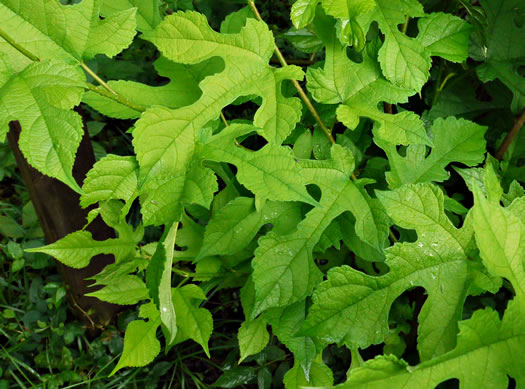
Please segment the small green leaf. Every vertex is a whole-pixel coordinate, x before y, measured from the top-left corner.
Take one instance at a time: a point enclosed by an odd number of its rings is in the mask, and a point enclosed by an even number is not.
[[[227,388],[237,388],[241,385],[246,385],[251,383],[255,381],[257,374],[255,368],[249,367],[240,366],[238,367],[234,367],[227,370],[221,375],[213,385],[214,387]]]
[[[92,257],[101,254],[113,254],[118,260],[126,257],[133,253],[137,241],[128,237],[112,239],[108,239],[104,241],[98,241],[93,239],[91,233],[87,231],[77,231],[72,233],[52,244],[38,248],[26,249],[29,252],[41,252],[52,256],[59,261],[70,267],[79,269],[88,266]]]
[[[311,366],[319,352],[317,349],[314,339],[308,336],[300,336],[296,335],[303,326],[306,316],[306,301],[301,301],[281,309],[273,309],[264,315],[272,326],[272,331],[279,339],[294,355],[294,360],[296,364],[300,364],[306,377],[309,377]]]
[[[426,17],[418,19],[418,25],[419,33],[417,38],[423,46],[427,48],[432,56],[439,56],[451,62],[461,62],[466,60],[468,56],[468,45],[470,35],[473,29],[473,27],[460,18],[449,14],[441,13],[432,13]]]
[[[121,356],[117,364],[109,376],[114,374],[123,367],[133,367],[144,366],[153,361],[160,351],[160,343],[157,339],[156,332],[161,322],[159,313],[154,304],[151,302],[141,306],[139,316],[148,320],[135,320],[128,324],[124,338],[124,348]]]
[[[172,291],[173,304],[177,313],[178,339],[179,341],[190,338],[202,346],[209,359],[210,357],[208,342],[213,329],[213,320],[210,312],[206,309],[199,307],[200,303],[207,298],[204,293],[197,285],[190,284],[179,288],[173,288]]]
[[[226,128],[219,134],[206,139],[202,153],[203,158],[214,161],[232,163],[238,167],[237,179],[262,200],[301,201],[315,205],[315,202],[307,192],[302,175],[301,168],[294,158],[290,149],[286,147],[270,144],[257,151],[246,150],[235,145],[236,138],[254,131],[254,127],[247,125],[233,124]]]
[[[302,368],[296,363],[286,374],[283,381],[286,389],[300,389],[304,387],[329,387],[333,385],[333,374],[329,367],[324,364],[320,355],[313,363],[310,370],[309,378],[307,379]]]
[[[149,298],[148,290],[145,284],[139,277],[132,275],[127,275],[113,279],[112,279],[110,283],[100,290],[86,294],[86,296],[91,296],[110,303],[120,305],[132,305],[136,304],[140,301]]]
[[[321,0],[296,0],[291,9],[290,15],[292,22],[296,29],[300,29],[306,26],[311,23],[314,18],[317,5],[319,4]]]
[[[178,222],[166,227],[164,233],[150,262],[146,270],[146,284],[152,299],[160,314],[161,322],[167,333],[167,342],[169,346],[175,339],[177,332],[177,324],[176,313],[172,297],[171,288],[173,257],[174,248],[177,234]]]
[[[525,249],[525,224],[523,220],[523,215],[519,211],[519,206],[514,209],[513,204],[520,204],[519,199],[512,203],[510,207],[504,208],[499,205],[500,200],[499,196],[487,199],[476,184],[474,187],[475,205],[473,209],[474,217],[474,228],[476,236],[476,240],[484,264],[493,275],[506,278],[511,282],[517,299],[525,309],[525,271],[524,267]]]
[[[109,17],[120,12],[135,8],[137,9],[136,17],[137,25],[137,30],[144,32],[152,30],[160,23],[161,19],[158,0],[103,0],[101,10],[101,14],[107,17]]]
[[[460,162],[468,166],[472,166],[483,161],[486,147],[486,142],[484,136],[487,127],[466,120],[450,117],[446,119],[439,118],[434,121],[432,128],[433,140],[434,144],[429,155],[424,145],[408,145],[405,155],[401,156],[393,144],[381,141],[377,142],[387,155],[392,170],[386,173],[387,180],[391,188],[396,188],[403,184],[434,181],[441,182],[449,178],[449,173],[444,169],[452,162]]]
[[[243,321],[238,333],[238,338],[241,356],[239,362],[240,363],[247,357],[258,353],[263,350],[268,343],[269,339],[269,334],[267,328],[267,322],[262,318],[258,318],[254,320]]]
[[[138,190],[138,166],[134,157],[125,157],[109,154],[107,156],[98,161],[88,173],[84,181],[80,201],[81,206],[84,208],[95,203],[110,200],[122,199],[127,203],[132,201],[136,195]]]

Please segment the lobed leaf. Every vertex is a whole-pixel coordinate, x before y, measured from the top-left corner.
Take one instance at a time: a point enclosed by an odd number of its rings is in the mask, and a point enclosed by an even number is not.
[[[213,320],[210,312],[206,309],[199,307],[200,302],[206,299],[204,292],[196,285],[191,284],[178,288],[172,288],[172,297],[177,315],[177,325],[178,329],[176,343],[178,343],[186,339],[190,338],[200,344],[209,358],[210,358],[208,343],[210,337],[213,329]]]
[[[401,156],[394,145],[380,140],[375,141],[384,150],[387,155],[391,168],[390,172],[386,173],[387,180],[391,188],[396,188],[404,184],[427,182],[442,182],[449,178],[449,174],[444,168],[452,162],[459,162],[469,166],[473,166],[483,161],[486,145],[484,135],[487,128],[470,121],[449,117],[445,119],[439,118],[435,120],[432,126],[433,146],[429,155],[424,145],[411,145],[407,147],[405,156]]]
[[[1,0],[0,5],[0,23],[4,31],[17,31],[16,35],[12,37],[16,43],[42,60],[49,59],[62,60],[69,63],[73,63],[92,58],[98,54],[103,54],[109,57],[113,57],[129,46],[136,33],[136,7],[117,12],[103,19],[99,18],[102,0],[84,0],[74,5],[63,6],[59,1],[49,0],[32,0],[29,7],[26,0]],[[14,56],[11,60],[14,65],[22,58],[21,54],[10,49]],[[0,39],[2,52],[7,44],[4,40]],[[22,59],[23,63],[27,63],[27,59]]]
[[[363,367],[353,370],[347,382],[336,387],[343,389],[371,388],[384,388],[386,384],[391,389],[402,389],[420,388],[423,381],[427,387],[435,387],[440,383],[453,378],[459,379],[461,387],[466,389],[507,388],[509,383],[508,375],[514,378],[518,386],[522,385],[525,379],[520,358],[520,351],[525,344],[525,329],[520,318],[524,312],[517,302],[511,301],[501,321],[498,317],[498,313],[489,308],[474,312],[472,318],[460,323],[460,330],[456,348],[448,353],[439,357],[412,367],[392,356],[382,356],[366,362]]]
[[[454,346],[457,325],[470,284],[468,263],[466,259],[466,251],[472,237],[472,229],[467,227],[457,230],[444,213],[442,192],[437,188],[428,184],[404,186],[394,191],[378,192],[378,197],[396,224],[408,229],[415,229],[419,237],[416,243],[398,243],[385,251],[389,272],[380,276],[371,276],[345,265],[331,269],[325,281],[318,286],[313,295],[313,302],[302,332],[318,338],[326,343],[346,344],[350,348],[363,348],[382,342],[389,331],[388,316],[392,304],[397,297],[410,288],[421,286],[426,289],[428,296],[419,316],[418,347],[422,361],[450,350]]]
[[[124,348],[121,356],[117,364],[109,376],[114,375],[117,371],[124,367],[133,367],[144,366],[153,361],[160,351],[160,343],[156,336],[156,332],[160,324],[160,316],[153,303],[151,302],[141,305],[138,316],[148,320],[135,320],[128,324],[124,338]]]
[[[256,292],[256,302],[252,317],[270,308],[284,307],[304,299],[321,280],[321,274],[313,260],[312,251],[324,231],[336,217],[346,211],[351,211],[356,217],[358,226],[356,230],[362,239],[377,247],[382,249],[387,234],[388,226],[375,222],[369,203],[370,197],[348,178],[353,169],[353,159],[348,161],[350,152],[336,144],[332,148],[332,161],[304,161],[303,166],[306,182],[318,185],[323,192],[318,205],[306,215],[305,219],[299,223],[295,231],[287,235],[281,235],[271,232],[260,239],[252,265]]]

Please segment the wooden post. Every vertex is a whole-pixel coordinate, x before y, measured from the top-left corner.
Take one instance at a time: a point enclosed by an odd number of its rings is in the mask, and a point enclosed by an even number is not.
[[[18,122],[11,122],[8,137],[8,141],[27,189],[48,243],[52,243],[75,231],[80,229],[86,224],[86,217],[89,209],[82,209],[79,204],[79,195],[60,181],[42,174],[30,166],[18,147],[18,141],[21,129]],[[87,326],[90,333],[95,335],[101,327],[106,326],[119,310],[119,306],[100,301],[96,298],[84,296],[87,293],[100,289],[100,287],[90,287],[91,282],[84,280],[98,273],[107,265],[114,262],[114,258],[110,255],[98,255],[92,259],[90,265],[82,269],[69,268],[56,260],[56,265],[66,285],[68,300],[73,311]],[[87,129],[84,127],[84,136],[78,150],[73,171],[74,178],[80,185],[88,172],[95,162],[94,154]],[[97,240],[103,240],[114,237],[114,231],[103,222],[98,216],[87,229],[93,234],[93,238]]]

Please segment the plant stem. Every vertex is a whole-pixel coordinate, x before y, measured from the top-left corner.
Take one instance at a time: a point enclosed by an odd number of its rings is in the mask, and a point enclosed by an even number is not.
[[[222,111],[221,110],[220,115],[221,119],[227,128],[229,125],[226,118],[225,117]]]
[[[312,60],[298,59],[288,59],[286,60],[288,64],[293,64],[301,66],[306,66],[311,65],[315,63],[316,62]],[[281,63],[278,59],[272,58],[271,57],[270,63],[274,63],[279,64]]]
[[[127,106],[132,109],[139,112],[143,112],[147,109],[140,105],[135,104],[131,102],[123,96],[119,94],[113,94],[103,89],[98,88],[93,85],[88,83],[87,86],[88,89],[100,95],[108,98],[114,101]]]
[[[525,107],[521,112],[516,119],[514,124],[510,131],[507,134],[499,148],[495,156],[497,160],[502,160],[508,148],[511,144],[521,128],[525,123]]]
[[[410,19],[409,16],[406,16],[405,23],[403,24],[401,32],[404,34],[406,34],[407,28],[408,28],[408,24]]]
[[[80,62],[80,66],[94,79],[109,92],[115,95],[118,95],[111,87],[94,72],[83,62]]]
[[[0,37],[1,37],[14,48],[29,59],[33,61],[41,61],[38,57],[19,45],[8,35],[1,29],[0,30]]]
[[[297,80],[291,80],[293,84],[297,90],[301,98],[304,102],[311,113],[321,128],[332,144],[335,144],[335,140],[332,135],[330,130],[326,127],[315,108],[301,86]],[[274,49],[275,53],[279,60],[282,66],[288,66],[286,61],[280,50],[274,42]],[[263,20],[253,0],[248,0],[248,4],[256,16],[259,21],[263,21]]]

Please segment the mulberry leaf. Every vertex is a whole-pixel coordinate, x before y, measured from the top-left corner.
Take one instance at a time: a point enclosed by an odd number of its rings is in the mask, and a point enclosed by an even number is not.
[[[102,0],[84,0],[74,5],[62,5],[59,1],[51,0],[0,0],[0,23],[4,31],[17,31],[12,37],[16,43],[42,60],[47,59],[59,59],[71,63],[92,58],[98,54],[104,54],[109,57],[115,56],[130,45],[136,33],[135,7],[111,15],[101,20],[100,13]],[[15,64],[23,56],[17,52],[12,60]],[[7,43],[0,39],[2,50]],[[23,63],[27,63],[27,59],[22,59]]]
[[[44,174],[58,179],[68,185],[76,191],[80,193],[80,188],[72,176],[72,172],[76,151],[84,134],[81,117],[76,112],[70,111],[73,107],[79,104],[85,83],[84,77],[80,69],[74,66],[59,62],[46,61],[29,65],[19,73],[14,72],[4,61],[4,83],[0,85],[0,140],[4,140],[9,128],[9,122],[18,120],[22,129],[19,140],[19,147],[29,164]]]
[[[487,127],[466,120],[449,117],[445,119],[439,118],[434,121],[431,129],[433,137],[433,146],[429,154],[425,145],[411,145],[407,147],[405,155],[401,156],[393,144],[376,139],[376,143],[386,152],[392,170],[386,173],[387,180],[391,188],[397,188],[403,184],[434,181],[441,182],[449,178],[449,174],[445,169],[451,162],[459,162],[471,167],[483,161],[486,148],[486,142],[484,136]]]
[[[326,45],[326,58],[324,68],[320,69],[309,68],[307,75],[307,86],[316,101],[327,104],[333,104],[342,103],[337,110],[338,119],[351,129],[355,129],[359,123],[361,117],[367,117],[373,119],[376,123],[374,131],[378,137],[394,144],[431,144],[426,134],[423,124],[416,114],[407,111],[394,115],[380,111],[377,107],[380,102],[395,103],[402,103],[408,101],[408,97],[414,93],[412,90],[397,86],[386,80],[383,76],[375,58],[377,52],[374,44],[369,45],[363,55],[363,62],[355,63],[348,58],[346,52],[346,46],[340,43],[334,32],[335,28],[334,22],[330,18],[318,16],[314,24],[319,36]]]
[[[254,269],[253,277],[256,291],[256,301],[252,317],[270,308],[284,307],[301,300],[310,294],[315,286],[321,281],[322,275],[313,260],[312,252],[324,231],[336,217],[346,211],[352,212],[356,218],[356,231],[362,239],[375,247],[382,248],[388,232],[388,226],[376,222],[370,206],[371,198],[355,183],[348,179],[353,170],[353,159],[349,151],[335,144],[331,150],[332,160],[318,161],[306,160],[302,162],[306,183],[318,185],[322,192],[319,204],[307,214],[305,218],[299,223],[295,232],[285,235],[279,235],[272,232],[259,239],[252,265]]]
[[[378,197],[395,223],[406,229],[415,229],[419,237],[416,243],[398,243],[385,250],[387,264],[390,270],[384,276],[371,276],[345,265],[330,270],[325,281],[315,290],[313,297],[314,304],[310,310],[303,330],[304,334],[314,336],[326,343],[345,344],[352,348],[358,347],[363,348],[382,342],[389,331],[388,316],[392,304],[397,297],[410,288],[421,286],[425,288],[429,296],[424,304],[419,317],[418,348],[422,360],[429,359],[453,348],[463,305],[470,284],[468,263],[466,259],[466,250],[472,238],[472,228],[465,227],[458,231],[448,219],[444,212],[442,191],[429,184],[404,186],[394,191],[378,193]]]

